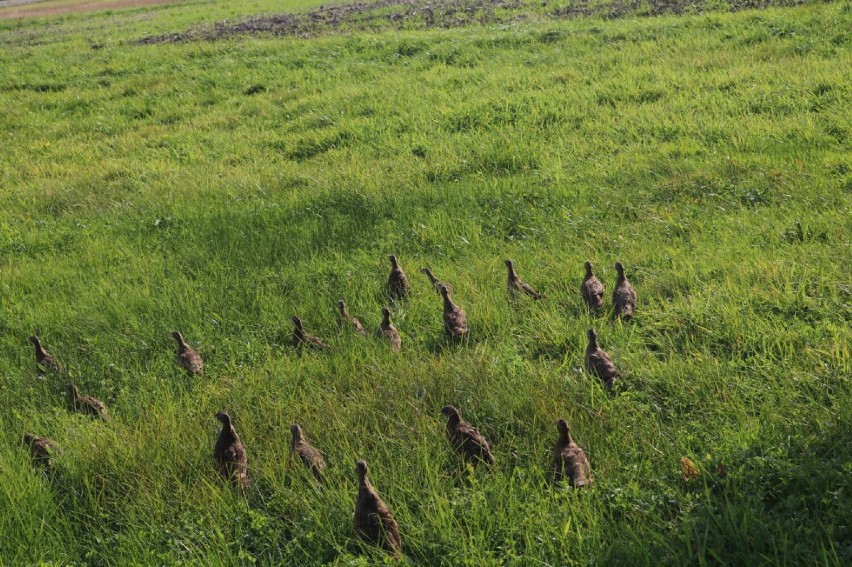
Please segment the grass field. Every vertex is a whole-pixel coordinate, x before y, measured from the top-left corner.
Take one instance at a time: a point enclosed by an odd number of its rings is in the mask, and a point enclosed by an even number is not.
[[[422,565],[685,565],[848,565],[852,560],[852,316],[849,32],[852,13],[848,1],[728,13],[725,2],[704,3],[709,12],[647,17],[655,3],[636,5],[623,17],[558,17],[576,3],[513,6],[465,20],[326,20],[298,35],[223,33],[220,41],[197,40],[223,20],[240,20],[236,3],[191,3],[27,20],[0,20],[0,408],[0,565],[375,564],[394,560],[354,543],[355,459],[367,459],[374,484],[400,523],[406,562]],[[389,254],[397,254],[413,285],[412,298],[393,312],[404,346],[399,356],[379,340],[338,330],[334,303],[341,297],[372,331],[379,321]],[[578,292],[585,259],[594,262],[609,294],[619,260],[639,293],[637,317],[629,324],[586,314]],[[219,409],[229,410],[246,447],[253,484],[242,495],[217,476],[211,456]],[[550,484],[550,451],[562,416],[591,460],[595,485],[581,493]],[[466,470],[444,436],[443,405],[453,404],[488,437],[498,463]],[[425,265],[450,284],[472,327],[468,344],[451,346],[442,334],[440,300],[417,270]],[[626,377],[612,396],[582,369],[586,329],[592,325]],[[288,461],[290,423],[298,421],[329,462],[328,483],[319,490],[308,472]],[[66,411],[62,385],[70,379],[110,407],[109,424]],[[61,447],[49,476],[34,472],[21,440],[25,431],[52,437]],[[204,378],[189,378],[174,365],[173,329],[180,329],[206,360]],[[549,299],[511,306],[505,290],[505,258]],[[294,313],[333,350],[297,356],[289,343]],[[27,336],[37,333],[71,376],[38,376]],[[248,3],[242,15],[314,9],[320,2]],[[703,471],[685,484],[679,461],[686,455]]]

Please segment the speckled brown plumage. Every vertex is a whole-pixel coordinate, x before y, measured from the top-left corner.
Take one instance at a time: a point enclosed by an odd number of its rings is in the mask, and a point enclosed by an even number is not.
[[[389,296],[393,299],[400,299],[408,295],[410,288],[407,276],[400,267],[397,257],[392,254],[389,258],[392,268],[387,283],[387,289]]]
[[[634,316],[637,300],[636,293],[632,285],[625,276],[622,263],[616,263],[615,268],[617,272],[617,277],[612,296],[612,301],[615,315],[626,320],[630,319]]]
[[[37,436],[31,433],[25,433],[23,441],[25,445],[29,448],[31,459],[34,465],[41,467],[49,467],[51,464],[52,451],[57,447],[54,441],[46,437]]]
[[[424,273],[435,291],[440,294],[441,293],[440,289],[441,285],[445,285],[452,294],[452,287],[447,284],[447,283],[440,280],[435,277],[430,268],[422,268],[420,272]]]
[[[178,343],[176,354],[176,363],[193,375],[201,375],[203,371],[203,363],[201,358],[197,351],[190,347],[182,335],[179,331],[173,331],[172,335]]]
[[[311,472],[318,481],[322,482],[324,473],[326,468],[326,464],[320,451],[315,448],[308,443],[299,424],[291,424],[291,456],[294,458],[298,457],[301,461]]]
[[[56,359],[44,349],[38,336],[30,336],[29,339],[33,344],[35,348],[35,358],[38,372],[41,373],[45,371],[52,371],[58,373],[62,373],[63,369]]]
[[[218,470],[223,477],[240,486],[248,486],[249,482],[247,471],[247,457],[242,443],[232,423],[231,417],[225,411],[220,411],[215,416],[221,423],[222,427],[216,439],[213,450],[214,461]]]
[[[603,285],[599,279],[593,274],[593,267],[591,263],[586,260],[585,265],[586,274],[580,288],[581,295],[589,309],[598,309],[602,307],[603,303],[603,297],[605,290]]]
[[[401,337],[399,332],[396,327],[392,324],[390,317],[390,311],[387,307],[383,307],[382,310],[383,319],[380,325],[380,332],[382,337],[390,343],[392,350],[399,352],[401,350]]]
[[[67,404],[70,411],[76,411],[94,417],[100,417],[103,421],[108,421],[108,413],[106,407],[99,399],[89,396],[84,396],[80,395],[79,390],[75,384],[67,384],[65,388],[67,396]]]
[[[587,334],[588,342],[585,354],[585,365],[588,372],[600,378],[607,387],[612,387],[621,374],[614,364],[609,356],[599,345],[597,339],[597,335],[594,329],[588,329]]]
[[[348,310],[344,301],[342,299],[337,302],[339,313],[339,321],[342,326],[352,326],[356,332],[362,335],[367,335],[367,333],[359,319],[349,314]]]
[[[367,463],[363,460],[359,460],[356,464],[359,485],[354,515],[354,530],[356,537],[370,544],[385,549],[398,557],[401,556],[402,544],[398,525],[389,507],[385,504],[371,484],[367,475],[368,471]]]
[[[320,339],[305,332],[302,321],[299,317],[295,316],[291,318],[294,325],[294,329],[292,335],[292,343],[295,348],[301,352],[302,348],[307,348],[313,350],[324,350],[328,348]]]
[[[535,300],[545,299],[546,297],[535,290],[520,278],[517,275],[514,269],[513,262],[507,259],[505,263],[508,273],[507,284],[510,296],[515,297],[522,293],[531,297]]]
[[[567,422],[563,419],[559,419],[557,423],[558,431],[558,438],[553,450],[554,456],[554,481],[559,482],[566,478],[574,487],[580,488],[592,483],[589,461],[582,448],[577,445],[571,437]]]
[[[460,340],[466,336],[468,332],[468,326],[465,312],[460,308],[450,299],[448,289],[443,283],[440,287],[440,292],[443,298],[443,317],[445,332],[454,340]]]
[[[463,420],[458,410],[452,406],[445,406],[440,412],[448,418],[447,427],[447,436],[452,446],[465,457],[467,461],[474,465],[482,461],[494,465],[494,458],[489,446],[483,435],[474,427]]]

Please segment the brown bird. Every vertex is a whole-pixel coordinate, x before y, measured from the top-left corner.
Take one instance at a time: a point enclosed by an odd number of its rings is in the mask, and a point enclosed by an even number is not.
[[[392,349],[397,352],[401,352],[401,337],[399,332],[395,326],[391,323],[390,316],[390,310],[386,307],[382,307],[382,311],[383,319],[380,325],[380,332],[383,338],[387,340],[390,344]]]
[[[399,299],[408,295],[410,288],[407,277],[401,268],[395,255],[389,256],[392,268],[387,283],[387,288],[389,296],[393,299]]]
[[[597,339],[597,335],[593,328],[587,331],[588,343],[585,354],[585,365],[587,370],[601,379],[607,387],[612,387],[621,374],[612,361],[610,357],[599,345]]]
[[[356,470],[359,480],[358,494],[354,514],[354,530],[356,537],[368,543],[385,549],[397,557],[401,557],[401,539],[398,525],[390,509],[382,500],[371,484],[367,476],[368,469],[367,464],[364,460],[358,460],[356,464]]]
[[[311,472],[318,481],[322,482],[324,473],[326,468],[326,464],[320,451],[315,448],[308,443],[299,424],[291,424],[291,431],[292,436],[291,445],[291,457],[298,457],[302,462]]]
[[[45,468],[51,465],[52,452],[57,447],[54,441],[46,437],[40,437],[30,433],[25,433],[23,440],[24,444],[28,446],[33,464]]]
[[[571,437],[567,422],[563,419],[559,419],[557,423],[559,435],[554,448],[554,466],[555,472],[554,481],[559,482],[567,478],[573,486],[578,488],[592,483],[589,461],[582,448],[577,445]]]
[[[452,446],[465,457],[465,459],[475,466],[480,460],[493,465],[495,461],[489,446],[482,434],[475,428],[462,419],[459,412],[455,407],[449,405],[442,408],[441,413],[448,417],[447,428],[447,436]]]
[[[603,297],[605,290],[603,285],[597,277],[593,273],[593,267],[591,263],[586,260],[585,265],[586,274],[580,288],[581,294],[589,309],[599,309],[603,304]]]
[[[67,395],[67,402],[69,411],[77,411],[95,417],[100,417],[103,421],[108,421],[108,413],[106,407],[99,399],[89,396],[81,396],[76,385],[72,384],[67,384],[65,388]]]
[[[429,268],[422,268],[421,272],[425,274],[431,285],[432,285],[436,292],[440,294],[440,286],[442,285],[446,286],[452,293],[452,288],[447,284],[437,279]]]
[[[512,260],[505,260],[505,264],[508,270],[508,279],[507,283],[510,294],[513,297],[517,297],[518,293],[523,293],[531,297],[535,300],[545,299],[547,297],[539,293],[518,277],[514,270],[513,264]]]
[[[622,263],[618,262],[614,265],[617,272],[617,277],[612,296],[612,300],[615,315],[628,320],[633,317],[636,306],[637,298],[635,290],[624,274],[624,269]]]
[[[444,328],[448,335],[454,340],[460,340],[468,334],[468,327],[465,312],[452,301],[449,296],[449,291],[446,285],[441,284],[440,288],[440,292],[443,298],[443,312]]]
[[[342,299],[337,302],[340,318],[340,324],[345,325],[347,324],[352,326],[356,332],[362,335],[367,335],[367,333],[359,319],[349,314],[345,303]]]
[[[313,350],[324,350],[328,348],[320,339],[305,332],[303,328],[302,320],[299,317],[295,316],[291,318],[294,325],[294,329],[292,335],[292,343],[300,352],[303,346]]]
[[[244,487],[249,485],[249,480],[247,472],[247,457],[242,443],[232,423],[230,415],[223,410],[214,415],[223,425],[216,439],[213,450],[213,456],[217,469],[223,477]]]
[[[182,335],[179,331],[173,331],[172,335],[176,340],[178,344],[176,355],[176,363],[185,369],[191,374],[196,375],[201,375],[203,371],[203,362],[198,352],[188,345]]]
[[[62,366],[57,362],[55,358],[44,349],[38,337],[34,335],[29,337],[35,348],[35,356],[38,372],[41,373],[46,370],[52,371],[60,374],[63,370]]]

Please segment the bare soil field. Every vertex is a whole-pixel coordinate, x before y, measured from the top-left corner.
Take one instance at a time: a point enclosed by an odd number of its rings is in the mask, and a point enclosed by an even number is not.
[[[5,0],[0,3],[0,19],[13,19],[49,16],[63,14],[78,13],[128,8],[136,8],[160,4],[173,3],[177,0],[127,0],[97,1],[63,4],[38,0]]]
[[[524,19],[529,4],[521,0],[380,0],[375,2],[357,1],[341,5],[325,6],[300,14],[286,13],[271,16],[255,17],[238,22],[222,22],[181,32],[142,38],[139,43],[177,42],[201,39],[214,40],[241,34],[265,34],[310,37],[323,32],[341,29],[354,30],[393,29],[452,28],[473,24],[497,23]],[[584,3],[560,4],[549,9],[550,0],[544,0],[536,6],[548,17],[563,19],[590,16],[611,19],[624,17],[628,15],[653,16],[704,11],[704,2],[689,0],[652,0],[646,3],[635,0],[597,4]],[[805,0],[731,0],[728,4],[731,11],[801,4]],[[708,3],[707,9],[718,9],[718,5]]]

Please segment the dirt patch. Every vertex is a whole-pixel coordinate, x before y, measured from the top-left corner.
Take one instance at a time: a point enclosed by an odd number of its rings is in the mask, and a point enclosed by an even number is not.
[[[135,43],[142,44],[199,40],[216,40],[237,35],[261,35],[309,37],[333,31],[377,31],[391,29],[451,28],[474,24],[500,23],[525,19],[525,13],[534,12],[548,17],[561,19],[591,16],[609,18],[631,16],[674,14],[717,10],[715,1],[705,8],[703,0],[615,0],[591,4],[585,1],[549,9],[550,0],[380,0],[376,2],[357,1],[347,4],[323,7],[304,13],[295,14],[287,13],[264,17],[255,17],[235,23],[222,22],[211,26],[195,28],[184,32],[145,37]],[[802,4],[805,0],[728,0],[731,11],[772,6],[786,6]]]
[[[11,3],[0,2],[0,19],[10,19],[49,16],[70,13],[75,13],[110,10],[125,8],[136,8],[165,3],[175,3],[176,0],[117,0],[102,2],[87,2],[75,4],[51,5],[44,6],[32,5],[44,0],[5,0]]]

